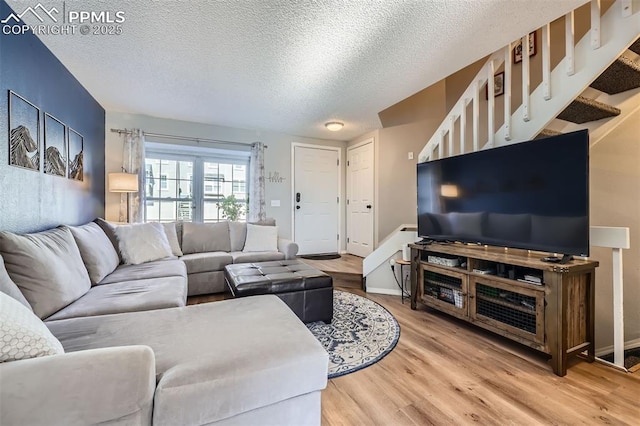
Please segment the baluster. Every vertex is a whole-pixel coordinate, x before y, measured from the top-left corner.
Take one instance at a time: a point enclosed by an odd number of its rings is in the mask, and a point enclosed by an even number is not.
[[[480,116],[479,107],[479,90],[480,84],[477,80],[474,84],[473,110],[473,152],[478,151],[479,147],[479,114]]]
[[[449,119],[449,145],[448,143],[449,156],[451,156],[454,154],[454,150],[455,128],[455,124],[456,116],[452,114]]]
[[[443,158],[443,154],[444,138],[446,132],[443,130],[440,135],[440,140],[438,144],[438,157],[439,159]]]
[[[574,30],[574,12],[572,11],[565,16],[565,40],[566,44],[565,51],[565,55],[567,62],[567,74],[572,76],[575,72],[574,43],[575,28]]]
[[[465,98],[462,104],[462,108],[460,118],[460,154],[465,154],[466,124],[467,114],[466,112],[467,108],[468,100],[469,99]]]
[[[511,140],[511,77],[512,73],[511,50],[511,42],[505,47],[504,58],[504,79],[503,83],[504,95],[504,130],[505,128],[504,136],[507,141]]]
[[[527,35],[521,39],[522,45],[522,96],[523,116],[523,120],[527,123],[530,119],[530,68],[529,47],[530,49],[529,36]]]
[[[542,63],[543,85],[543,96],[545,100],[551,100],[550,74],[551,70],[550,59],[550,23],[542,27]]]
[[[600,33],[600,0],[591,0],[591,28],[590,32],[591,38],[591,45],[592,49],[597,49],[601,46]]]
[[[487,72],[488,76],[487,85],[488,109],[488,147],[494,147],[495,125],[495,81],[494,77],[495,71],[495,65],[493,60],[488,63],[488,68]]]

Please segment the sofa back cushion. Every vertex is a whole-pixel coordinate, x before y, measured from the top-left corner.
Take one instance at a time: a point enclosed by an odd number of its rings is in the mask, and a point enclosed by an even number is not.
[[[136,265],[173,256],[163,225],[159,223],[139,223],[137,224],[116,226],[115,231],[119,244],[120,251],[125,264],[131,264]]]
[[[61,344],[53,335],[41,320],[31,311],[12,297],[0,292],[0,343],[0,362],[12,361],[50,355],[63,354],[64,350]]]
[[[81,257],[78,247],[69,229],[61,227],[34,234],[17,235],[7,232],[0,232],[0,252],[4,258],[6,268],[11,278],[17,285],[39,318],[46,318],[79,298],[89,291],[91,284],[89,276]]]
[[[238,222],[234,221],[229,223],[230,237],[231,250],[230,251],[234,252],[238,251],[242,251],[245,243],[247,230],[247,222]]]
[[[33,311],[31,307],[28,302],[15,283],[13,282],[8,274],[4,265],[4,260],[0,254],[0,291],[18,301],[26,307],[31,311]]]
[[[78,246],[83,261],[87,269],[92,284],[95,285],[116,269],[120,262],[119,256],[110,240],[101,227],[93,222],[83,225],[69,228]]]
[[[101,218],[96,218],[94,221],[104,232],[112,244],[119,257],[119,262],[123,263],[122,256],[120,252],[119,245],[115,232],[116,225],[112,224]]]
[[[183,256],[178,236],[177,227],[177,223],[173,222],[168,223],[163,223],[162,226],[164,227],[165,233],[173,255],[176,256]]]
[[[228,222],[210,223],[194,223],[187,222],[183,223],[182,252],[185,254],[220,251],[231,252],[230,228]]]

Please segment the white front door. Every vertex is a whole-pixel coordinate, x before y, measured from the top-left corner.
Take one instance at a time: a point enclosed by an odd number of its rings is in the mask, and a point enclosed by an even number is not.
[[[374,225],[373,216],[374,194],[374,155],[373,140],[364,144],[347,150],[347,252],[358,256],[365,257],[373,251]]]
[[[338,253],[339,185],[339,150],[330,148],[301,146],[294,146],[294,191],[293,195],[294,217],[294,240],[299,246],[299,254]]]

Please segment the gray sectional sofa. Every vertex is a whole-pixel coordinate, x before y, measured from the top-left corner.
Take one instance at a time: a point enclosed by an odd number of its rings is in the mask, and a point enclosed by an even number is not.
[[[320,393],[327,383],[327,353],[292,311],[277,296],[257,296],[185,307],[187,294],[199,294],[223,291],[223,267],[232,262],[274,260],[296,257],[296,244],[280,240],[277,252],[242,252],[242,224],[227,224],[229,232],[222,232],[223,226],[182,226],[177,233],[182,256],[135,265],[124,265],[113,241],[112,227],[104,222],[75,227],[61,227],[35,234],[21,235],[0,232],[0,291],[23,304],[34,321],[42,321],[65,350],[51,355],[0,362],[0,424],[144,424],[167,425],[242,424],[320,424]],[[12,340],[8,344],[24,345]]]

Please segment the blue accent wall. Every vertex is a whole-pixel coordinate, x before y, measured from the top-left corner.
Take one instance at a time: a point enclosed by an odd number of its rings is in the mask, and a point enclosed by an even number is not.
[[[105,111],[100,105],[36,36],[30,33],[22,35],[10,35],[0,34],[0,229],[16,232],[33,232],[65,224],[74,225],[83,224],[105,214]],[[44,149],[44,112],[49,113],[84,136],[84,181],[75,181],[65,178],[44,174],[42,166]],[[9,113],[8,108],[9,90],[22,96],[40,108],[40,138],[41,168],[40,172],[9,166]],[[12,11],[4,0],[0,0],[0,19],[6,18]],[[72,37],[81,35],[56,35],[56,37]]]

